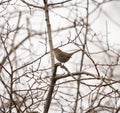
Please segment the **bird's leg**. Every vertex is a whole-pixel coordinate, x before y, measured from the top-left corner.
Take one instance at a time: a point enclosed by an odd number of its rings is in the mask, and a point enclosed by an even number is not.
[[[73,73],[69,73],[71,72],[63,65],[61,65],[61,68],[65,69],[68,73],[73,79],[78,80],[71,74]]]

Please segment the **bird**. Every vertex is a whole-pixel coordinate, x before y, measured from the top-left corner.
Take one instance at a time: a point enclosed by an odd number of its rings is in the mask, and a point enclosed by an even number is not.
[[[68,61],[74,53],[78,52],[79,51],[81,50],[78,50],[71,53],[67,53],[57,48],[53,49],[54,51],[54,53],[56,58],[59,62],[64,63]]]

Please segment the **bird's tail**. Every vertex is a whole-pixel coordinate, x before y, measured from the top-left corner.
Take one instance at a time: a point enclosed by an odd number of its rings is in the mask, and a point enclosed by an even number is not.
[[[71,53],[72,55],[82,50],[79,50],[81,49],[77,50]]]

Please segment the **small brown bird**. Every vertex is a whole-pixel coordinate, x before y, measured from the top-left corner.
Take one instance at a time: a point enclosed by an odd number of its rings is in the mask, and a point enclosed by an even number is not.
[[[76,53],[77,52],[81,50],[74,51],[76,52],[68,53],[64,52],[57,48],[55,48],[54,51],[56,59],[62,63],[64,63],[68,61],[74,53]]]

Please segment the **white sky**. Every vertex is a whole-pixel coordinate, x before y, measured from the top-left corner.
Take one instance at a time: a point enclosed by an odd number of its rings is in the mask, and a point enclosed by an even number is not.
[[[93,23],[93,27],[94,27],[96,31],[101,32],[104,36],[106,32],[106,23],[107,21],[109,36],[108,34],[108,38],[109,42],[113,45],[118,44],[120,44],[120,18],[119,20],[120,16],[119,12],[120,10],[120,2],[111,2],[109,3],[104,5],[104,9],[105,13],[103,14],[101,14],[101,15],[97,21],[95,21],[94,25]],[[107,14],[107,15],[105,14],[106,12]]]

